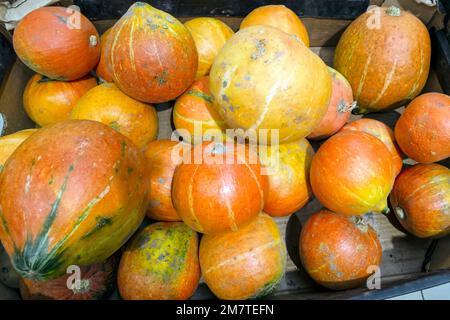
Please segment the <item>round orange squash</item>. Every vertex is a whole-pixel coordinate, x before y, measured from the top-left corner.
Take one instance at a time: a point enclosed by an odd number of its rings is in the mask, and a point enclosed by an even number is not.
[[[392,192],[390,196],[390,201],[395,214],[402,226],[408,231],[414,235],[421,238],[436,237],[441,237],[450,233],[450,170],[443,166],[436,164],[418,164],[403,171],[397,178]]]
[[[308,201],[312,195],[309,179],[309,173],[311,161],[315,151],[306,139],[303,139],[298,141],[274,146],[268,146],[265,150],[261,145],[259,148],[259,155],[261,162],[266,168],[268,176],[268,183],[269,187],[264,205],[264,211],[270,215],[276,217],[286,216],[295,212],[304,206]]]
[[[402,168],[403,164],[401,152],[398,147],[395,141],[394,132],[387,125],[380,121],[372,119],[367,118],[363,118],[352,122],[344,126],[341,131],[349,130],[356,131],[360,131],[365,132],[372,135],[376,137],[384,143],[391,153],[393,160],[394,164],[395,176],[399,174]]]
[[[118,286],[121,297],[127,300],[182,300],[190,298],[197,288],[200,277],[200,268],[198,254],[198,237],[197,233],[181,222],[159,222],[148,226],[135,235],[123,253],[118,272]]]
[[[362,285],[374,271],[372,267],[381,265],[382,253],[382,248],[379,240],[376,231],[359,216],[347,216],[331,212],[327,210],[320,210],[311,216],[301,230],[299,245],[299,251],[302,264],[308,273],[316,282],[325,287],[336,290],[349,289]]]
[[[100,45],[99,36],[94,26],[85,16],[78,12],[67,8],[50,6],[39,8],[30,12],[19,22],[14,31],[13,38],[13,43],[15,51],[20,60],[32,70],[49,78],[67,81],[79,79],[84,76],[97,65],[100,55]]]
[[[105,44],[106,48],[111,48],[106,63],[110,65],[114,82],[124,92],[131,97],[144,102],[153,103],[165,102],[174,99],[183,93],[194,81],[198,63],[198,56],[195,43],[188,29],[174,17],[143,2],[135,2],[125,14],[112,28]]]
[[[82,119],[98,121],[107,125],[129,138],[136,146],[140,148],[144,147],[147,143],[156,139],[158,132],[158,117],[155,108],[152,106],[135,100],[129,97],[120,90],[112,83],[103,83],[88,91],[77,103],[71,114],[71,119]]]
[[[226,232],[214,235],[203,235],[200,244],[200,262],[203,278],[210,289],[219,299],[238,300],[262,297],[268,295],[276,288],[284,274],[287,259],[285,243],[274,220],[266,214],[261,213],[251,223],[234,232]]]
[[[358,104],[357,112],[362,113],[379,111],[399,107],[416,97],[422,90],[426,82],[430,66],[431,45],[430,38],[427,28],[417,17],[410,13],[394,7],[384,8],[377,7],[363,14],[351,23],[340,39],[336,48],[334,60],[334,68],[343,74],[352,86],[353,92]]]
[[[172,198],[173,204],[178,214],[188,226],[199,232],[207,234],[216,233],[231,230],[235,231],[240,227],[250,222],[263,208],[268,186],[267,176],[261,175],[261,167],[257,155],[252,152],[248,146],[229,143],[205,142],[194,147],[189,154],[184,154],[183,163],[176,168],[172,186]]]
[[[426,93],[413,100],[408,106],[397,122],[395,128],[395,137],[399,146],[404,153],[412,159],[421,163],[430,163],[439,161],[445,159],[450,156],[450,96],[439,93]]]
[[[309,134],[307,138],[313,140],[319,140],[327,138],[335,133],[345,125],[350,116],[351,110],[353,110],[356,104],[353,100],[352,88],[344,76],[337,71],[329,67],[329,70],[332,76],[332,96],[326,113],[317,127]]]
[[[261,26],[252,26],[239,31],[229,39],[214,61],[210,74],[210,89],[215,99],[214,107],[230,128],[240,128],[250,132],[255,132],[261,143],[265,143],[261,136],[268,135],[267,142],[271,140],[274,133],[278,134],[280,143],[295,141],[305,137],[318,125],[325,114],[330,100],[332,84],[331,76],[324,62],[297,39],[273,27]]]
[[[101,36],[100,38],[101,44],[101,50],[100,59],[98,64],[96,68],[96,73],[100,80],[104,82],[113,82],[113,77],[111,71],[110,66],[107,62],[107,57],[110,51],[110,47],[106,47],[106,43],[111,43],[107,41],[111,31],[111,28],[110,28],[104,32]]]
[[[363,132],[357,132],[348,130],[337,134],[328,139],[319,149],[311,161],[310,179],[313,193],[324,206],[335,212],[352,215],[361,215],[372,211],[385,213],[389,211],[387,204],[387,198],[392,188],[395,176],[394,163],[391,153],[383,142],[370,134]]]
[[[289,34],[295,35],[307,46],[309,46],[309,36],[306,28],[297,15],[290,9],[283,5],[267,5],[255,9],[246,16],[241,23],[240,30],[250,26],[259,25],[264,25],[274,27]]]
[[[4,136],[0,137],[0,172],[2,171],[5,164],[8,159],[21,143],[22,143],[29,137],[39,129],[26,129]]]
[[[55,278],[64,274],[70,265],[84,266],[102,262],[122,246],[135,231],[143,220],[147,206],[148,183],[145,174],[145,158],[128,139],[114,130],[98,122],[83,120],[67,120],[40,129],[19,146],[8,160],[0,177],[0,205],[1,209],[0,232],[0,239],[14,267],[22,277],[43,281]]]
[[[28,115],[34,122],[40,126],[46,126],[60,121],[69,119],[70,114],[76,103],[86,92],[97,85],[95,77],[87,76],[81,79],[68,82],[64,81],[59,81],[50,79],[39,74],[35,74],[28,82],[23,95],[23,105]]]
[[[218,53],[226,42],[235,32],[223,22],[217,19],[209,17],[200,17],[188,21],[184,24],[190,32],[195,42],[198,54],[198,67],[196,75],[197,79],[209,74],[210,69],[214,60]]]

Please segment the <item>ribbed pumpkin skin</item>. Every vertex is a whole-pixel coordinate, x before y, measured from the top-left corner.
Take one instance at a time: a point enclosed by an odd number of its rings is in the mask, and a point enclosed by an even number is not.
[[[393,191],[390,196],[390,202],[397,217],[403,227],[414,235],[421,238],[436,237],[441,237],[450,233],[450,170],[443,166],[436,164],[418,164],[403,171],[398,177],[394,185]]]
[[[304,206],[308,201],[312,195],[309,179],[309,173],[311,161],[315,151],[305,138],[299,141],[288,143],[277,146],[268,147],[267,152],[261,153],[259,155],[262,164],[267,167],[268,173],[269,186],[264,206],[264,211],[270,215],[276,217],[287,216],[295,212]]]
[[[387,212],[387,198],[392,188],[394,181],[394,163],[391,154],[383,142],[371,135],[364,132],[345,131],[337,134],[327,140],[319,149],[312,160],[310,175],[311,186],[314,194],[323,205],[334,212],[351,215],[361,215],[372,211],[379,212]]]
[[[190,164],[185,161],[176,168],[172,186],[172,198],[173,204],[178,214],[188,226],[199,232],[207,234],[217,233],[232,230],[236,230],[254,219],[263,208],[268,186],[267,176],[261,175],[261,167],[257,155],[250,152],[247,146],[237,146],[231,143],[226,144],[210,142],[205,142],[194,147],[190,155]],[[241,152],[241,148],[245,148],[245,154]]]
[[[21,61],[34,71],[53,79],[68,81],[78,79],[84,76],[95,67],[99,60],[100,54],[100,45],[99,36],[93,24],[83,15],[79,13],[79,27],[71,25],[78,20],[71,17],[74,13],[63,7],[42,7],[27,14],[18,24],[14,31],[13,38],[14,49]]]
[[[250,26],[259,25],[264,25],[274,27],[289,34],[292,34],[296,36],[307,46],[309,46],[309,38],[307,30],[303,23],[295,13],[284,5],[267,5],[255,9],[244,18],[240,26],[240,30]]]
[[[23,105],[28,115],[34,122],[40,126],[46,126],[61,121],[69,119],[72,110],[79,99],[89,90],[97,85],[96,78],[88,76],[81,79],[69,82],[53,80],[44,77],[39,74],[35,74],[28,82],[23,95]]]
[[[75,264],[81,266],[93,264],[103,261],[110,256],[127,241],[143,220],[147,204],[148,181],[145,176],[145,158],[129,140],[112,129],[98,122],[82,120],[67,120],[41,129],[20,145],[6,163],[3,172],[0,176],[0,196],[1,218],[0,239],[11,259],[13,265],[22,277],[38,280],[46,280],[55,278],[65,273],[68,266]]]
[[[198,67],[196,75],[196,80],[206,75],[208,75],[213,62],[218,53],[226,42],[235,32],[223,22],[217,19],[208,17],[200,17],[188,21],[184,24],[190,32],[195,42],[198,54]]]
[[[150,182],[149,199],[149,205],[147,211],[147,216],[152,219],[160,221],[181,221],[172,203],[172,196],[171,196],[173,176],[176,168],[182,161],[183,148],[181,144],[175,141],[167,140],[157,140],[149,143],[146,147],[145,153],[148,166],[148,178]],[[175,155],[179,155],[179,159],[171,158]]]
[[[332,96],[326,113],[317,127],[315,127],[311,134],[309,134],[307,138],[313,140],[319,140],[324,139],[336,133],[339,129],[343,127],[348,120],[353,106],[353,94],[351,86],[342,74],[328,66],[328,68],[332,76]]]
[[[279,129],[280,143],[295,141],[305,137],[318,125],[325,114],[330,100],[332,83],[327,67],[319,57],[313,53],[296,38],[274,28],[265,26],[252,26],[239,31],[230,38],[218,55],[215,60],[210,73],[210,89],[215,99],[214,106],[229,127],[254,130],[269,129],[269,138],[272,134],[271,129]]]
[[[343,127],[341,131],[349,130],[356,131],[362,131],[374,136],[380,140],[384,143],[391,153],[394,163],[395,173],[396,177],[400,172],[402,168],[403,164],[401,152],[397,145],[395,141],[394,132],[385,124],[377,120],[367,118],[363,118],[352,122]]]
[[[287,259],[285,243],[274,220],[266,214],[261,213],[251,223],[234,232],[226,232],[214,235],[203,235],[200,244],[200,263],[203,278],[210,289],[219,299],[237,300],[262,297],[268,295],[276,288],[284,274]]]
[[[413,100],[408,106],[397,122],[395,128],[395,137],[402,151],[412,159],[421,163],[430,163],[439,161],[445,159],[450,156],[450,96],[440,93],[426,93]]]
[[[148,226],[136,234],[124,252],[120,263],[118,275],[118,283],[119,291],[123,299],[130,300],[182,300],[190,298],[197,288],[200,277],[200,268],[198,254],[198,237],[197,233],[181,222],[160,222]]]
[[[389,8],[380,8],[380,29],[374,25],[374,12],[370,11],[362,15],[352,22],[340,39],[336,49],[334,60],[334,68],[343,74],[351,84],[355,98],[358,103],[360,113],[374,112],[397,107],[415,98],[422,90],[427,79],[430,66],[431,47],[429,34],[427,28],[417,17],[406,11],[401,11],[400,16],[390,16],[386,12]]]
[[[71,114],[71,119],[82,119],[98,121],[107,125],[129,138],[136,146],[140,148],[144,147],[147,143],[156,139],[158,132],[158,117],[154,107],[131,98],[118,89],[116,85],[112,83],[103,83],[88,91],[77,103]]]
[[[371,266],[380,266],[382,257],[382,248],[376,232],[371,226],[358,221],[359,217],[337,214],[327,210],[320,210],[312,215],[303,227],[301,232],[299,244],[301,262],[308,273],[316,282],[328,288],[336,290],[350,289],[362,285],[374,270],[367,270]]]
[[[111,28],[110,28],[104,32],[101,36],[100,38],[101,44],[101,50],[100,59],[98,64],[96,68],[96,73],[99,78],[103,81],[106,82],[113,82],[113,79],[111,70],[110,66],[107,62],[107,57],[110,51],[110,47],[106,47],[106,43],[111,44],[111,43],[106,41],[111,33]]]
[[[3,166],[11,155],[21,143],[22,143],[30,136],[39,129],[25,129],[27,130],[22,130],[15,133],[0,137],[0,173],[3,169]]]
[[[112,27],[110,36],[106,40],[105,48],[111,47],[106,63],[110,64],[114,82],[124,92],[131,97],[144,102],[155,103],[172,100],[184,92],[194,81],[198,63],[198,56],[194,41],[190,33],[184,25],[172,16],[145,3],[137,2],[132,5],[121,19]]]

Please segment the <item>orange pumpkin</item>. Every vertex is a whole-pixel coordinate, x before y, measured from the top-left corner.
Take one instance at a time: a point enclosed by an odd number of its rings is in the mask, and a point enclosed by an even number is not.
[[[255,9],[246,16],[241,23],[240,28],[241,29],[251,26],[258,25],[264,25],[277,28],[285,32],[296,36],[307,46],[309,46],[309,38],[307,30],[303,23],[295,13],[284,5],[267,5]]]
[[[352,88],[346,79],[337,71],[329,67],[329,70],[332,76],[332,96],[326,113],[317,127],[315,127],[311,134],[308,135],[307,139],[318,140],[326,138],[334,134],[345,125],[350,116],[351,110],[353,110],[355,106],[353,98]]]
[[[0,177],[0,205],[1,209],[0,230],[0,239],[14,267],[22,277],[43,281],[58,277],[65,273],[69,265],[85,266],[103,261],[110,256],[126,242],[142,222],[147,206],[148,183],[145,174],[145,158],[128,139],[114,130],[98,122],[83,120],[67,120],[40,129],[19,146],[9,158]]]
[[[200,17],[188,21],[184,24],[190,32],[195,42],[198,54],[198,67],[196,75],[196,79],[198,79],[209,74],[210,69],[215,57],[226,42],[235,32],[223,22],[217,19],[208,17]]]
[[[363,113],[379,111],[399,107],[414,98],[422,91],[427,79],[430,66],[431,45],[430,38],[427,28],[417,17],[410,13],[394,7],[384,8],[375,7],[354,20],[345,31],[337,44],[334,60],[334,68],[344,75],[351,85],[358,104],[358,112]]]
[[[198,56],[195,43],[188,29],[174,17],[143,2],[135,2],[112,28],[105,44],[106,48],[111,48],[106,63],[110,65],[111,70],[114,81],[121,90],[131,97],[138,100],[151,103],[165,102],[174,99],[184,92],[193,82],[197,71],[198,61]]]
[[[0,137],[0,172],[1,172],[6,162],[11,155],[17,148],[23,142],[34,133],[39,129],[25,129],[27,130],[22,130],[15,133]]]
[[[264,205],[264,211],[270,215],[276,217],[286,216],[295,212],[304,206],[308,201],[312,195],[312,193],[309,182],[309,170],[314,151],[312,147],[305,138],[298,141],[275,146],[268,146],[266,150],[261,145],[259,148],[259,155],[261,162],[266,168],[268,176],[269,187]]]
[[[213,142],[205,142],[194,147],[189,154],[184,154],[184,161],[176,168],[172,186],[172,198],[174,207],[179,215],[187,225],[199,232],[207,234],[232,230],[234,231],[251,221],[263,208],[268,184],[266,176],[261,175],[261,167],[257,156],[245,145],[235,145],[231,143],[224,144]]]
[[[286,249],[284,240],[281,236],[278,227],[271,217],[261,212],[251,223],[235,232],[226,232],[214,235],[203,235],[200,244],[200,262],[203,278],[210,289],[219,299],[238,300],[262,297],[271,293],[278,285],[284,274],[286,263]]]
[[[329,209],[343,214],[360,215],[373,211],[387,213],[389,210],[387,206],[387,198],[394,182],[394,163],[391,153],[382,141],[367,133],[348,130],[338,133],[327,140],[319,149],[312,160],[310,175],[312,189],[314,194],[323,205]]]
[[[135,100],[127,96],[112,83],[103,83],[88,91],[78,102],[72,112],[71,119],[82,119],[98,121],[107,125],[129,138],[134,144],[140,148],[144,147],[147,143],[156,139],[158,132],[158,117],[155,108],[152,106]]]
[[[352,122],[343,127],[341,131],[349,130],[356,131],[360,131],[365,132],[372,135],[376,137],[384,143],[391,153],[394,163],[395,177],[400,173],[403,164],[401,152],[396,144],[394,134],[391,128],[390,128],[384,123],[377,120],[367,118],[363,118]]]
[[[135,235],[123,253],[118,272],[118,287],[122,298],[129,300],[184,300],[192,296],[198,285],[200,277],[200,268],[198,254],[198,237],[197,233],[181,222],[160,222],[148,226]]]
[[[445,159],[450,156],[450,96],[439,93],[426,93],[413,100],[408,106],[397,122],[395,128],[395,138],[402,151],[412,159],[421,163],[430,163],[439,161]]]
[[[46,126],[64,120],[69,119],[70,114],[76,103],[86,92],[97,85],[96,79],[90,76],[77,80],[69,82],[53,80],[36,73],[28,82],[23,95],[23,104],[26,112],[31,119],[40,126]]]
[[[450,233],[450,170],[443,166],[436,164],[418,164],[403,171],[397,178],[392,192],[390,196],[390,201],[395,214],[402,226],[414,235],[421,238],[436,237],[441,237]]]
[[[150,182],[149,199],[149,206],[147,212],[147,216],[152,219],[160,221],[180,221],[181,219],[173,206],[171,194],[173,176],[176,168],[182,161],[182,146],[179,142],[168,140],[157,140],[149,143],[146,147],[145,153],[148,164],[148,178]]]
[[[104,82],[113,82],[113,77],[111,71],[110,66],[107,62],[107,57],[109,53],[110,49],[110,47],[106,47],[107,40],[110,34],[111,30],[111,28],[110,28],[104,32],[101,36],[100,38],[101,42],[101,53],[99,62],[96,68],[96,73],[100,80]]]
[[[79,12],[62,7],[50,7],[39,8],[30,12],[19,22],[14,31],[13,38],[14,49],[20,60],[32,70],[49,78],[67,81],[79,79],[84,76],[95,67],[99,60],[100,52],[99,36],[93,24],[83,15]]]
[[[374,271],[373,266],[380,266],[382,257],[382,248],[376,232],[371,226],[364,222],[363,218],[358,216],[347,216],[331,212],[327,210],[321,210],[311,215],[301,230],[299,245],[299,251],[302,264],[308,273],[316,282],[325,287],[336,290],[349,289],[362,285]]]

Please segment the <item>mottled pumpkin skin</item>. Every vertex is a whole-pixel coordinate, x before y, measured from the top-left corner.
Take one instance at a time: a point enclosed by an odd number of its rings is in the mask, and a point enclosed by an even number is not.
[[[103,123],[114,129],[129,138],[137,147],[141,148],[157,138],[158,130],[158,118],[157,113],[154,107],[131,98],[118,89],[116,85],[112,83],[103,83],[88,91],[77,103],[71,114],[71,119],[82,119],[98,121]]]
[[[72,110],[79,99],[89,90],[97,85],[95,77],[87,76],[81,79],[68,82],[64,81],[52,80],[36,73],[28,82],[23,95],[23,105],[28,115],[34,122],[40,126],[46,126],[61,121],[69,119]]]
[[[25,129],[27,130],[22,130],[15,133],[0,137],[0,172],[2,171],[5,164],[8,159],[18,146],[22,143],[29,137],[39,129]]]
[[[213,62],[218,53],[226,42],[235,32],[223,22],[217,19],[209,17],[200,17],[188,21],[184,24],[190,32],[195,42],[198,54],[198,67],[196,75],[196,80],[206,75],[208,75]]]
[[[147,206],[148,181],[145,176],[145,158],[127,138],[108,127],[98,122],[84,120],[67,120],[40,129],[19,146],[6,163],[3,172],[0,176],[0,219],[0,239],[11,259],[13,265],[21,276],[35,280],[48,280],[64,274],[68,266],[75,264],[81,266],[93,264],[103,261],[110,256],[126,242],[143,220]]]
[[[397,176],[400,172],[403,165],[402,154],[395,141],[394,132],[385,124],[377,120],[367,118],[363,118],[352,122],[343,127],[341,131],[349,130],[356,131],[360,131],[365,132],[372,135],[376,137],[384,143],[391,153],[394,163],[395,175]]]
[[[421,163],[430,163],[439,161],[445,159],[450,156],[450,96],[440,93],[426,93],[413,100],[408,106],[397,122],[395,128],[395,137],[402,151],[412,159]]]
[[[63,7],[50,7],[38,8],[29,13],[19,22],[14,31],[13,38],[14,49],[21,61],[31,69],[40,74],[53,79],[68,81],[78,79],[84,76],[95,67],[99,60],[100,54],[100,45],[99,36],[94,26],[84,15],[76,13],[79,19],[72,16],[75,12]],[[79,27],[73,24],[79,22]]]
[[[450,233],[450,170],[443,166],[436,164],[418,164],[403,171],[397,178],[392,192],[390,196],[390,201],[396,216],[403,227],[412,234],[420,238],[441,237]]]
[[[110,51],[110,47],[106,47],[107,42],[109,44],[111,43],[106,41],[111,33],[111,28],[110,28],[104,32],[101,36],[100,38],[101,44],[101,52],[99,62],[96,68],[96,73],[99,78],[104,82],[113,82],[113,79],[111,70],[110,66],[107,62],[107,57]]]
[[[150,182],[149,199],[149,205],[147,211],[147,216],[152,219],[160,221],[181,221],[172,203],[172,198],[171,194],[173,177],[176,167],[182,162],[183,148],[179,142],[168,140],[157,140],[149,143],[146,147],[145,153],[148,166],[148,178]]]
[[[308,274],[319,284],[330,289],[338,290],[349,289],[361,286],[374,271],[367,268],[374,266],[380,266],[382,257],[382,248],[376,232],[371,226],[363,222],[361,217],[340,215],[327,210],[320,210],[312,215],[303,227],[300,235],[299,250],[301,261]]]
[[[352,22],[340,39],[336,48],[334,60],[334,68],[344,75],[351,85],[361,113],[374,112],[394,108],[404,104],[416,97],[422,90],[426,82],[430,66],[431,45],[430,38],[427,28],[417,17],[406,11],[400,11],[400,16],[391,16],[387,12],[393,8],[377,8],[380,16],[379,28],[376,28],[376,13],[369,11],[365,13]]]
[[[144,102],[157,103],[172,100],[184,92],[194,81],[198,63],[198,56],[194,41],[189,31],[182,23],[167,13],[159,10],[145,3],[137,2],[132,5],[121,19],[112,27],[110,36],[106,40],[105,48],[111,48],[106,62],[111,66],[112,77],[117,86],[130,97]]]
[[[309,179],[309,172],[312,158],[314,154],[314,150],[305,138],[296,142],[287,143],[277,146],[268,146],[266,151],[261,146],[259,155],[261,162],[267,169],[269,186],[266,199],[264,205],[264,211],[270,215],[276,217],[288,216],[303,207],[308,201],[312,195]]]
[[[295,35],[307,46],[309,46],[309,38],[307,30],[303,23],[295,13],[284,5],[267,5],[255,9],[246,16],[241,23],[240,30],[250,26],[259,25],[264,25],[274,27],[289,34]]]
[[[319,140],[327,138],[334,134],[346,124],[353,108],[353,95],[351,86],[342,74],[328,66],[328,68],[332,76],[332,96],[326,113],[317,127],[309,134],[307,138],[313,140]]]
[[[200,268],[198,254],[198,237],[197,233],[181,222],[159,222],[148,226],[136,234],[123,253],[118,272],[118,286],[121,297],[127,300],[184,300],[190,298],[197,288],[200,277]]]
[[[351,215],[360,215],[370,212],[388,212],[387,198],[393,186],[395,174],[392,156],[388,149],[382,141],[365,132],[343,131],[328,139],[319,149],[312,159],[310,178],[313,193],[324,206],[335,212]]]
[[[326,66],[320,58],[312,52],[295,37],[287,34],[272,27],[262,26],[252,26],[239,31],[230,38],[218,55],[215,60],[210,73],[210,89],[215,99],[214,106],[225,122],[231,128],[241,128],[245,130],[255,130],[259,136],[261,128],[268,130],[268,137],[272,135],[272,129],[278,130],[280,143],[295,141],[305,137],[318,125],[325,114],[330,100],[332,84],[331,76]]]
[[[268,186],[267,176],[261,174],[261,166],[257,156],[247,146],[230,143],[225,144],[212,142],[205,142],[194,147],[190,154],[184,157],[183,163],[176,168],[172,186],[172,198],[173,204],[178,214],[188,226],[199,232],[207,234],[217,233],[232,230],[234,231],[253,220],[263,208]]]

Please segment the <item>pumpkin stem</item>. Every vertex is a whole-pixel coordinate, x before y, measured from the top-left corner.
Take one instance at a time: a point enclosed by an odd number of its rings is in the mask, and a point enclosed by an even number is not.
[[[387,15],[391,16],[395,16],[397,17],[401,15],[401,11],[400,8],[399,8],[395,6],[392,6],[388,7],[385,11]]]
[[[91,47],[93,47],[97,46],[98,42],[97,36],[95,35],[90,35],[89,38],[89,43]]]
[[[43,83],[55,81],[55,80],[50,78],[43,75],[42,74],[41,79],[38,80],[37,83]]]
[[[351,102],[353,103],[348,104],[343,100],[342,99],[339,103],[337,108],[339,113],[345,113],[354,110],[356,107],[357,109],[357,102],[355,101]]]
[[[396,208],[395,206],[394,212],[397,217],[400,220],[402,220],[406,219],[406,215],[404,211],[401,207],[397,206]]]
[[[368,228],[367,222],[366,222],[362,216],[351,216],[350,219],[354,224],[359,229],[363,232],[367,232]]]
[[[2,113],[0,113],[0,136],[2,136],[4,134],[7,127],[7,123],[6,116]]]

